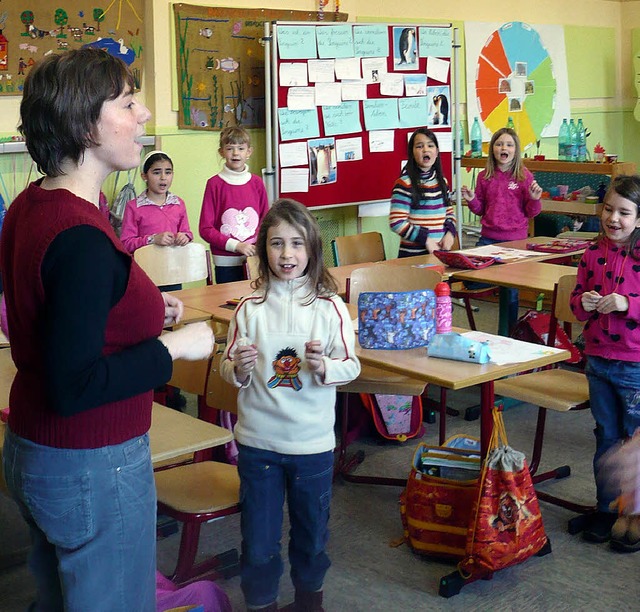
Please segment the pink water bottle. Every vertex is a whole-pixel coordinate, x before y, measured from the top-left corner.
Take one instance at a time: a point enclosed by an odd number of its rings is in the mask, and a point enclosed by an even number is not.
[[[452,306],[450,294],[450,286],[445,282],[441,282],[435,285],[436,305],[436,310],[435,314],[436,320],[436,332],[438,334],[451,332],[452,324]]]

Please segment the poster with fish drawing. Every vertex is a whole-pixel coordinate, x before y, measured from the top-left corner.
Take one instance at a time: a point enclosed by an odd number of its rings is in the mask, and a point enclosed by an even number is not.
[[[220,130],[231,125],[242,125],[248,128],[265,127],[264,47],[261,43],[265,21],[317,21],[318,12],[290,10],[246,9],[174,4],[176,59],[179,109],[178,124],[180,128],[199,130]],[[324,21],[347,21],[347,13],[324,13]]]
[[[0,3],[0,96],[21,95],[25,79],[31,68],[39,59],[52,52],[58,53],[88,45],[103,48],[122,59],[131,67],[137,90],[141,87],[142,78],[144,33],[143,29],[144,5],[143,0],[97,0],[90,3],[85,0],[73,0],[65,2],[58,0],[24,0],[20,2]]]

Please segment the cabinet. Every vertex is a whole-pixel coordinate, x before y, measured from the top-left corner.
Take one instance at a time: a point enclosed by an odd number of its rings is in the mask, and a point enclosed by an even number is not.
[[[524,158],[524,164],[530,171],[567,173],[578,174],[609,175],[613,178],[618,175],[635,174],[636,170],[636,164],[632,162],[602,163],[588,162],[571,162],[556,160],[544,160],[540,161],[529,158]],[[589,215],[597,215],[597,205],[578,201],[559,201],[542,199],[542,212],[553,213]],[[477,158],[463,157],[461,161],[462,167],[482,169],[486,168],[486,158]]]

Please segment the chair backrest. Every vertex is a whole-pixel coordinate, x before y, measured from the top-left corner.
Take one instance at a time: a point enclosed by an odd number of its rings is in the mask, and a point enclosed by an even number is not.
[[[380,232],[368,232],[353,235],[336,237],[332,242],[332,246],[335,265],[338,266],[362,263],[383,261],[386,259],[383,240],[382,236]]]
[[[416,266],[402,265],[378,264],[364,268],[358,268],[352,272],[348,283],[347,302],[357,304],[360,293],[370,291],[408,291],[426,289],[434,289],[436,284],[442,280],[441,275],[438,271],[428,268],[421,268]]]
[[[224,351],[224,346],[218,346],[211,360],[211,364],[207,381],[205,400],[206,405],[212,408],[232,413],[237,415],[237,403],[238,389],[225,381],[220,374],[220,366]]]
[[[555,317],[558,322],[572,323],[580,323],[571,310],[569,303],[570,296],[576,284],[576,274],[568,274],[559,278],[555,290],[555,304],[554,309]]]
[[[208,285],[212,284],[211,264],[209,251],[202,243],[191,242],[184,246],[166,246],[148,245],[137,249],[134,253],[134,259],[143,269],[155,284],[159,286],[206,280]]]
[[[256,255],[247,257],[244,266],[245,278],[248,280],[254,280],[258,278],[259,274],[259,257]]]

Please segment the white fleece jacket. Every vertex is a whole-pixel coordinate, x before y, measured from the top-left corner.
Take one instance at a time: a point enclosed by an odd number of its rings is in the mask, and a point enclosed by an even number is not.
[[[220,370],[226,381],[240,388],[238,399],[238,420],[234,432],[237,441],[245,445],[286,454],[312,454],[332,450],[335,446],[334,430],[336,386],[354,380],[360,374],[360,363],[355,354],[355,336],[351,319],[344,303],[338,296],[318,297],[307,305],[309,290],[306,276],[292,281],[283,281],[273,278],[266,302],[259,302],[265,292],[260,290],[243,299],[237,307],[229,329],[227,346]],[[255,369],[244,385],[239,384],[234,372],[233,355],[241,338],[257,346],[259,352]],[[320,340],[324,348],[325,376],[321,377],[310,371],[305,362],[305,341]]]

